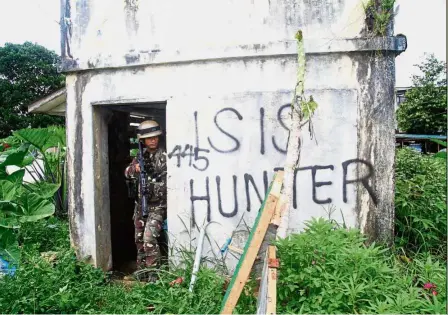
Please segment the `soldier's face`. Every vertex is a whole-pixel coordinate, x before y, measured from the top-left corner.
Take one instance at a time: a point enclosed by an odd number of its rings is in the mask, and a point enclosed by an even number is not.
[[[157,136],[153,137],[145,138],[144,141],[146,147],[151,150],[154,150],[158,148],[159,140],[159,138],[160,137]]]

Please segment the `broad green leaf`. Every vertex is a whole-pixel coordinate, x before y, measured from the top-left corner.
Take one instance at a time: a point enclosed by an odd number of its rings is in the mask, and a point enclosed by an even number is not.
[[[25,174],[25,170],[24,169],[20,169],[11,174],[6,177],[6,181],[7,180],[11,182],[16,185],[21,185],[23,181],[23,178]]]
[[[29,187],[35,193],[41,197],[46,199],[51,198],[53,197],[56,192],[57,192],[60,186],[60,184],[56,184],[45,182],[40,182],[26,186]]]
[[[8,175],[8,173],[6,171],[6,167],[4,166],[0,166],[0,179],[6,179]]]
[[[308,101],[303,101],[301,106],[304,119],[307,119],[311,117],[314,113],[318,106],[318,105],[314,100],[312,96],[310,96],[310,100]]]
[[[49,148],[54,147],[61,146],[65,146],[65,129],[58,127],[49,127],[47,128],[36,128],[22,129],[14,132],[14,136],[34,146],[42,152]]]
[[[0,227],[9,228],[19,228],[20,226],[19,218],[22,213],[22,211],[21,207],[16,204],[6,201],[2,202],[0,202]]]
[[[7,180],[0,180],[0,201],[11,201],[15,199],[17,191],[17,186],[11,182]]]
[[[27,153],[26,151],[12,150],[11,151],[7,151],[2,153],[0,156],[0,166],[7,166],[12,165],[21,166],[23,162],[24,158]]]
[[[0,227],[0,256],[5,260],[14,265],[18,264],[20,259],[20,251],[18,243],[17,237],[13,230]]]
[[[434,157],[437,158],[441,158],[446,160],[447,158],[447,152],[439,152],[435,154]]]
[[[33,155],[29,154],[27,154],[24,158],[20,166],[23,167],[31,165],[36,159]]]
[[[447,143],[448,142],[437,139],[430,138],[430,141],[437,143],[440,145],[441,145],[445,147],[447,147]]]
[[[49,216],[53,215],[55,211],[55,207],[52,202],[39,196],[38,194],[34,193],[28,193],[30,194],[25,194],[21,196],[20,201],[22,207],[23,215],[20,219],[20,222],[31,222],[36,221]]]

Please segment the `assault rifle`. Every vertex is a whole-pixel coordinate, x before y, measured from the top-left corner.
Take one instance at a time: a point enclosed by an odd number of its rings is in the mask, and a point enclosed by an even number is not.
[[[141,141],[138,141],[139,149],[137,156],[138,162],[140,169],[139,177],[140,187],[141,209],[142,207],[142,216],[145,217],[148,215],[148,209],[147,196],[148,192],[146,178],[145,162],[144,161],[142,144]]]

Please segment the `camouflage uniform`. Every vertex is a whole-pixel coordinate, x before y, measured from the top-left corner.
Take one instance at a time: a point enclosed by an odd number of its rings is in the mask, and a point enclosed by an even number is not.
[[[147,181],[148,185],[148,217],[143,217],[141,209],[141,202],[139,197],[134,211],[135,241],[137,249],[137,265],[138,269],[159,267],[161,255],[159,246],[157,239],[161,234],[163,223],[167,216],[167,200],[166,173],[167,169],[166,164],[166,153],[160,148],[152,154],[146,150],[143,155],[145,163],[145,170],[148,177]],[[138,175],[135,171],[135,166],[139,163],[135,158],[125,170],[125,177],[128,179],[134,179],[138,184]],[[140,196],[140,186],[137,184],[139,194]],[[155,183],[150,178],[156,178]]]

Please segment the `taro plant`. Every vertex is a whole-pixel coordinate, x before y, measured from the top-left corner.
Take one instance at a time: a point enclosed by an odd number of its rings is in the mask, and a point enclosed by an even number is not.
[[[53,196],[56,209],[56,215],[60,216],[64,216],[67,211],[66,186],[66,165],[65,160],[66,152],[65,129],[60,127],[49,127],[38,129],[24,129],[16,131],[13,135],[26,144],[29,144],[28,153],[34,158],[32,163],[28,166],[34,171],[29,173],[33,178],[36,184],[34,188],[39,190],[42,183],[58,184],[60,187]]]
[[[14,146],[4,141],[2,146],[7,150],[0,153],[0,257],[15,264],[19,258],[19,251],[16,232],[24,223],[36,221],[54,214],[56,207],[63,208],[65,204],[64,161],[64,154],[65,136],[64,129],[56,127],[40,129],[25,129],[17,131],[7,140],[13,140]],[[30,169],[34,170],[35,176],[32,171],[28,173],[34,178],[34,183],[24,181],[25,172]],[[8,166],[14,166],[20,168],[9,175],[6,171]],[[56,152],[52,154],[51,147]]]

